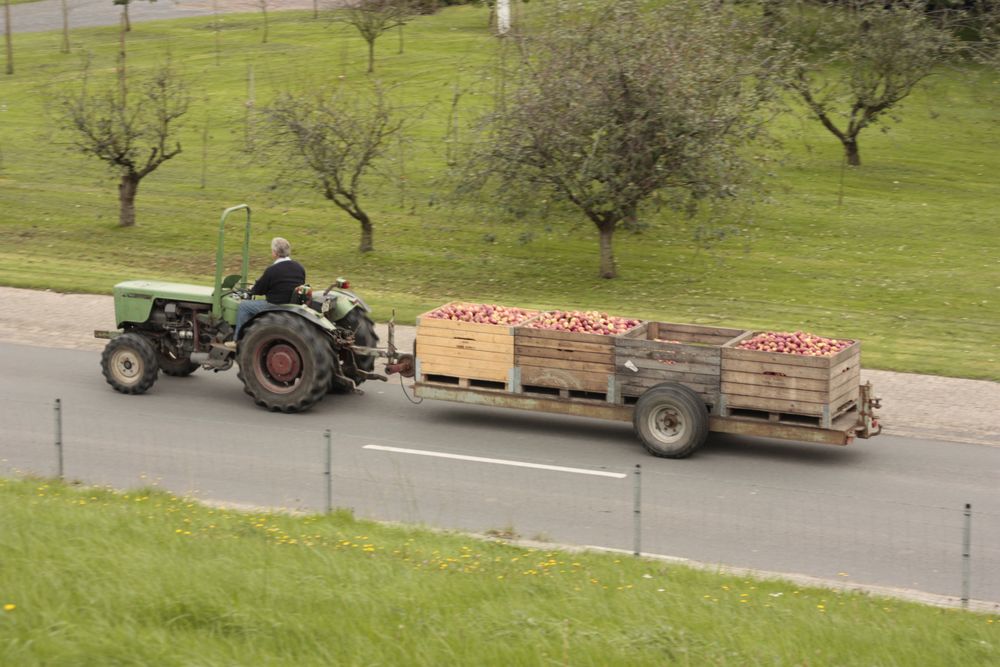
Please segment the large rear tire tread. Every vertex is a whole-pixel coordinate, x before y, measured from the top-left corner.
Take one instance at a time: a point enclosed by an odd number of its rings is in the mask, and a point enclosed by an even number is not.
[[[688,457],[703,445],[708,435],[708,412],[702,397],[687,387],[674,383],[665,383],[649,388],[637,401],[633,417],[634,430],[646,450],[654,456],[675,459]]]
[[[328,339],[315,327],[300,316],[285,312],[265,312],[250,323],[240,343],[238,376],[243,383],[245,392],[253,398],[256,404],[273,411],[293,413],[307,410],[324,397],[332,380],[334,363]],[[295,377],[286,381],[272,378],[267,364],[268,352],[280,345],[286,357],[293,356],[298,367]]]
[[[156,349],[148,339],[138,333],[130,332],[116,337],[109,341],[102,353],[101,362],[102,372],[107,382],[117,391],[124,394],[136,395],[144,393],[150,389],[156,380],[159,370]]]

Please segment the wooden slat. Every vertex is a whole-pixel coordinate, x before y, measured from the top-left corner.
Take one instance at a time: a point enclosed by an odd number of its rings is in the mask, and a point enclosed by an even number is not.
[[[445,341],[473,341],[484,344],[504,344],[512,347],[514,339],[510,333],[488,333],[452,330],[417,328],[416,335],[418,340],[425,340],[432,344],[450,344]]]
[[[592,373],[576,370],[534,367],[520,367],[521,385],[549,387],[553,388],[600,392],[608,392],[608,374]]]
[[[483,342],[471,340],[458,339],[452,340],[436,338],[418,338],[418,347],[421,354],[425,351],[430,350],[446,353],[451,350],[458,350],[488,354],[505,354],[513,358],[513,344]]]
[[[509,334],[513,327],[502,325],[494,325],[460,321],[456,321],[433,318],[420,318],[417,323],[418,329],[436,330],[462,332],[470,332],[490,334],[497,333]]]
[[[720,376],[718,368],[710,365],[680,362],[672,364],[665,364],[648,360],[633,360],[633,365],[639,370],[633,371],[624,364],[616,365],[615,371],[618,376],[626,380],[630,377],[639,376],[659,377],[668,375],[673,376],[685,374],[697,375],[703,379],[709,378],[718,385]]]
[[[609,349],[598,353],[585,352],[568,350],[545,349],[518,345],[514,345],[514,352],[515,357],[518,361],[530,359],[542,364],[546,359],[572,360],[589,363],[609,365],[613,364],[614,358]]]
[[[724,394],[727,407],[732,408],[742,408],[753,409],[777,413],[784,413],[799,414],[811,416],[822,416],[826,404],[803,401],[795,401],[747,396]]]
[[[703,348],[687,345],[680,345],[672,344],[668,346],[659,345],[654,347],[640,346],[627,346],[617,348],[616,362],[620,364],[632,359],[633,363],[637,363],[641,360],[663,361],[667,360],[684,361],[694,363],[701,363],[719,369],[721,365],[721,358],[718,348]],[[642,341],[647,344],[652,341]]]
[[[521,330],[517,330],[514,335],[515,345],[536,348],[540,350],[558,350],[613,354],[613,340],[593,340],[610,337],[594,336],[589,336],[587,340],[550,338],[537,336],[532,332],[531,334],[525,333]]]
[[[425,373],[435,373],[460,376],[472,376],[472,372],[479,368],[493,376],[500,372],[505,379],[511,367],[507,363],[492,361],[485,361],[478,359],[468,359],[452,358],[448,359],[419,357],[421,371]]]
[[[768,375],[757,373],[744,373],[727,370],[722,376],[722,381],[745,385],[754,385],[762,387],[771,387],[795,389],[800,389],[810,391],[823,391],[829,388],[829,380],[821,379]]]
[[[565,343],[594,343],[602,345],[613,345],[614,340],[619,336],[584,333],[556,331],[544,329],[539,329],[528,326],[519,326],[515,328],[515,336],[531,336],[529,337],[553,340]]]
[[[534,367],[541,368],[556,368],[560,369],[596,372],[600,372],[606,374],[613,374],[615,370],[613,363],[603,363],[583,362],[571,360],[522,356],[520,357],[515,357],[515,365],[522,368]]]
[[[758,375],[769,374],[773,377],[790,377],[821,380],[829,380],[831,373],[831,369],[825,368],[817,368],[805,366],[778,365],[759,361],[744,361],[727,359],[724,351],[721,361],[721,371],[724,376],[731,372],[740,372]]]
[[[805,390],[800,388],[778,387],[772,387],[756,385],[742,384],[731,382],[721,381],[721,391],[729,397],[742,396],[778,399],[795,402],[802,401],[817,403],[829,403],[831,397],[830,392],[825,389],[818,391]],[[731,401],[732,405],[736,403]]]
[[[439,348],[430,348],[422,347],[417,357],[422,363],[431,361],[442,364],[447,364],[451,360],[501,365],[509,368],[513,366],[513,358],[511,354],[495,353],[488,353],[476,351],[456,350],[451,350]]]
[[[634,378],[628,382],[622,382],[619,386],[623,396],[639,396],[647,390],[661,383],[663,381],[653,378]],[[707,402],[714,402],[718,396],[718,385],[688,381],[681,381],[678,379],[673,380],[689,388],[710,400]]]
[[[646,338],[650,340],[658,339],[679,340],[683,342],[720,346],[732,340],[736,337],[746,333],[746,330],[720,327],[713,327],[701,325],[655,322],[649,322],[646,331]]]

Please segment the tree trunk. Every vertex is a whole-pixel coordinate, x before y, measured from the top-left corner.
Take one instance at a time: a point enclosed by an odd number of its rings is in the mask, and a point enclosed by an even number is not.
[[[129,4],[127,2],[123,4],[124,30],[127,32],[131,31],[131,26],[129,13],[128,8]]]
[[[373,238],[373,226],[369,217],[363,211],[357,210],[357,218],[361,224],[361,240],[359,249],[362,253],[374,251]]]
[[[4,8],[5,20],[6,65],[6,74],[10,75],[14,73],[13,58],[12,33],[10,9],[10,0],[5,0]]]
[[[135,225],[135,199],[140,180],[136,175],[126,172],[122,176],[119,186],[120,213],[119,224],[120,227],[131,227]]]
[[[374,40],[370,40],[368,43],[368,67],[367,72],[372,74],[374,67]]]
[[[859,150],[856,137],[845,137],[842,141],[844,147],[847,164],[851,166],[860,166],[861,162]]]
[[[607,279],[617,278],[617,274],[613,250],[612,242],[614,226],[607,226],[599,227],[600,261],[600,277]]]
[[[61,7],[63,30],[61,49],[61,53],[70,53],[69,27],[69,11],[67,3],[67,0],[61,0]]]

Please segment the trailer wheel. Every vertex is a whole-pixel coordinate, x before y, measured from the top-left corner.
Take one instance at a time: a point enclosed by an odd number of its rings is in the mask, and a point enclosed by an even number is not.
[[[333,372],[333,359],[328,339],[311,324],[298,315],[285,312],[265,312],[251,322],[239,345],[239,377],[243,383],[245,392],[253,398],[257,404],[270,410],[289,413],[304,411],[323,398],[330,384]]]
[[[634,430],[647,451],[655,456],[669,458],[685,458],[702,446],[708,435],[708,413],[704,402],[700,396],[685,386],[673,383],[665,383],[652,387],[639,397],[633,416]]]
[[[126,333],[110,340],[103,351],[101,360],[102,372],[107,381],[116,391],[126,394],[143,394],[154,384],[159,370],[155,348],[149,340],[137,333]]]

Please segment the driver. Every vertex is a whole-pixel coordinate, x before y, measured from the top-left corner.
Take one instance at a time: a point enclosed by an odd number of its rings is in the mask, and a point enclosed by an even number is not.
[[[254,296],[265,296],[266,300],[247,299],[240,302],[238,307],[236,329],[234,336],[234,342],[238,337],[241,327],[256,314],[267,308],[268,304],[287,304],[292,302],[295,288],[306,283],[306,272],[303,266],[291,258],[291,247],[289,242],[281,237],[274,237],[271,242],[271,250],[273,261],[255,282],[249,293]]]

